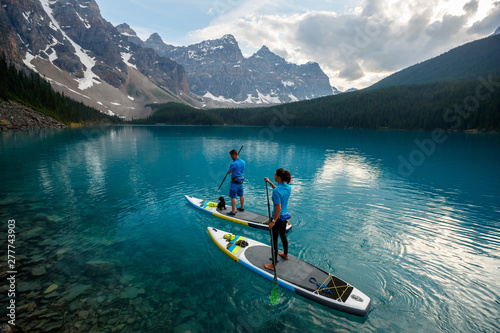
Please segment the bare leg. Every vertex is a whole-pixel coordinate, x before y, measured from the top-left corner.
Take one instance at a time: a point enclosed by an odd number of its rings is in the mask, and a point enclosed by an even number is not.
[[[235,213],[236,211],[236,198],[231,198],[232,213]]]
[[[240,206],[241,204],[240,208],[243,209],[244,209],[244,203],[245,199],[244,201],[244,196],[240,196]]]

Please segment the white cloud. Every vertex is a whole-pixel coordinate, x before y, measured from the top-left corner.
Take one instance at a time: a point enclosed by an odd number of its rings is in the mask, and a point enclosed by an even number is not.
[[[280,6],[286,7],[283,1],[269,1],[265,0],[236,2],[235,0],[227,0],[229,5],[204,29],[193,31],[189,37],[200,40],[219,38],[224,34],[231,33],[235,36],[243,50],[257,50],[264,44],[290,62],[303,63],[316,60],[330,78],[332,85],[346,89],[350,87],[363,88],[379,80],[390,73],[438,55],[452,48],[470,41],[490,35],[500,24],[500,3],[489,0],[442,0],[438,1],[420,0],[401,1],[397,0],[365,0],[359,6],[340,14],[333,11],[304,11],[296,13],[289,13],[292,5],[288,5],[286,10],[278,10]],[[271,12],[287,13],[275,15]]]

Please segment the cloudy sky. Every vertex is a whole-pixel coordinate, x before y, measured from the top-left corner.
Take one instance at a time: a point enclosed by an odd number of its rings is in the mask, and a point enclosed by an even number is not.
[[[364,88],[392,73],[445,52],[450,49],[468,42],[491,35],[500,25],[500,0],[310,0],[306,1],[290,0],[96,0],[104,18],[114,24],[127,23],[145,40],[156,31],[166,43],[176,45],[189,45],[203,40],[220,38],[225,34],[231,34],[235,36],[244,55],[248,57],[264,45],[290,62],[301,64],[311,61],[318,62],[330,79],[331,84],[341,90],[353,87]]]

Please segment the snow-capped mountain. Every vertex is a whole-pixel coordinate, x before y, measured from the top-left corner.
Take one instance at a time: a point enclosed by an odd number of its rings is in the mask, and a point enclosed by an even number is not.
[[[190,99],[189,86],[184,68],[176,62],[158,55],[151,49],[142,47],[117,30],[114,26],[102,18],[97,3],[93,0],[0,0],[0,47],[9,59],[19,64],[24,64],[38,72],[52,83],[53,87],[69,96],[110,114],[117,114],[128,118],[143,116],[145,103],[179,101],[180,98]]]
[[[283,103],[331,95],[335,92],[329,84],[329,80],[317,63],[311,62],[300,66],[286,61],[264,46],[248,59],[244,57],[234,37],[230,35],[184,47],[177,47],[164,44],[159,35],[154,34],[144,43],[126,23],[115,27],[103,18],[95,0],[0,0],[0,50],[12,61],[20,65],[24,64],[39,73],[50,82],[54,88],[68,96],[109,114],[116,114],[128,118],[145,117],[148,113],[145,104],[174,101],[186,103],[196,107],[245,106]]]
[[[272,52],[265,46],[248,58],[244,58],[235,38],[231,35],[226,35],[219,39],[204,41],[200,43],[187,46],[177,47],[165,44],[158,34],[152,34],[145,43],[146,47],[151,47],[160,55],[171,58],[185,67],[191,91],[210,100],[235,104],[275,104],[315,98],[333,94],[332,88],[329,83],[329,79],[317,63],[312,62],[302,65],[293,64]]]
[[[115,26],[122,36],[122,38],[127,39],[128,41],[143,47],[145,46],[145,43],[138,37],[136,33],[128,24],[125,23]]]

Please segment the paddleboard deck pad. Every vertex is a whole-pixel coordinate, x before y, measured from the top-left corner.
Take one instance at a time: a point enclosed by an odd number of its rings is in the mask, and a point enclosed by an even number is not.
[[[225,210],[221,210],[217,208],[217,204],[212,202],[200,199],[185,195],[186,200],[195,207],[199,209],[204,212],[214,216],[220,218],[247,226],[256,228],[261,229],[269,230],[268,223],[269,225],[269,217],[261,214],[251,212],[246,210],[242,212],[238,211],[234,217],[226,214],[231,211],[230,206],[225,206],[229,209]],[[287,223],[286,232],[291,231],[292,227],[290,223]]]
[[[371,304],[370,298],[356,288],[339,278],[289,254],[287,260],[278,255],[277,272],[277,278],[279,286],[315,302],[337,310],[362,317],[368,314]],[[264,264],[270,264],[271,248],[267,245],[240,235],[235,235],[209,226],[208,232],[215,244],[228,256],[253,272],[271,281],[274,277],[274,272],[264,268]]]

